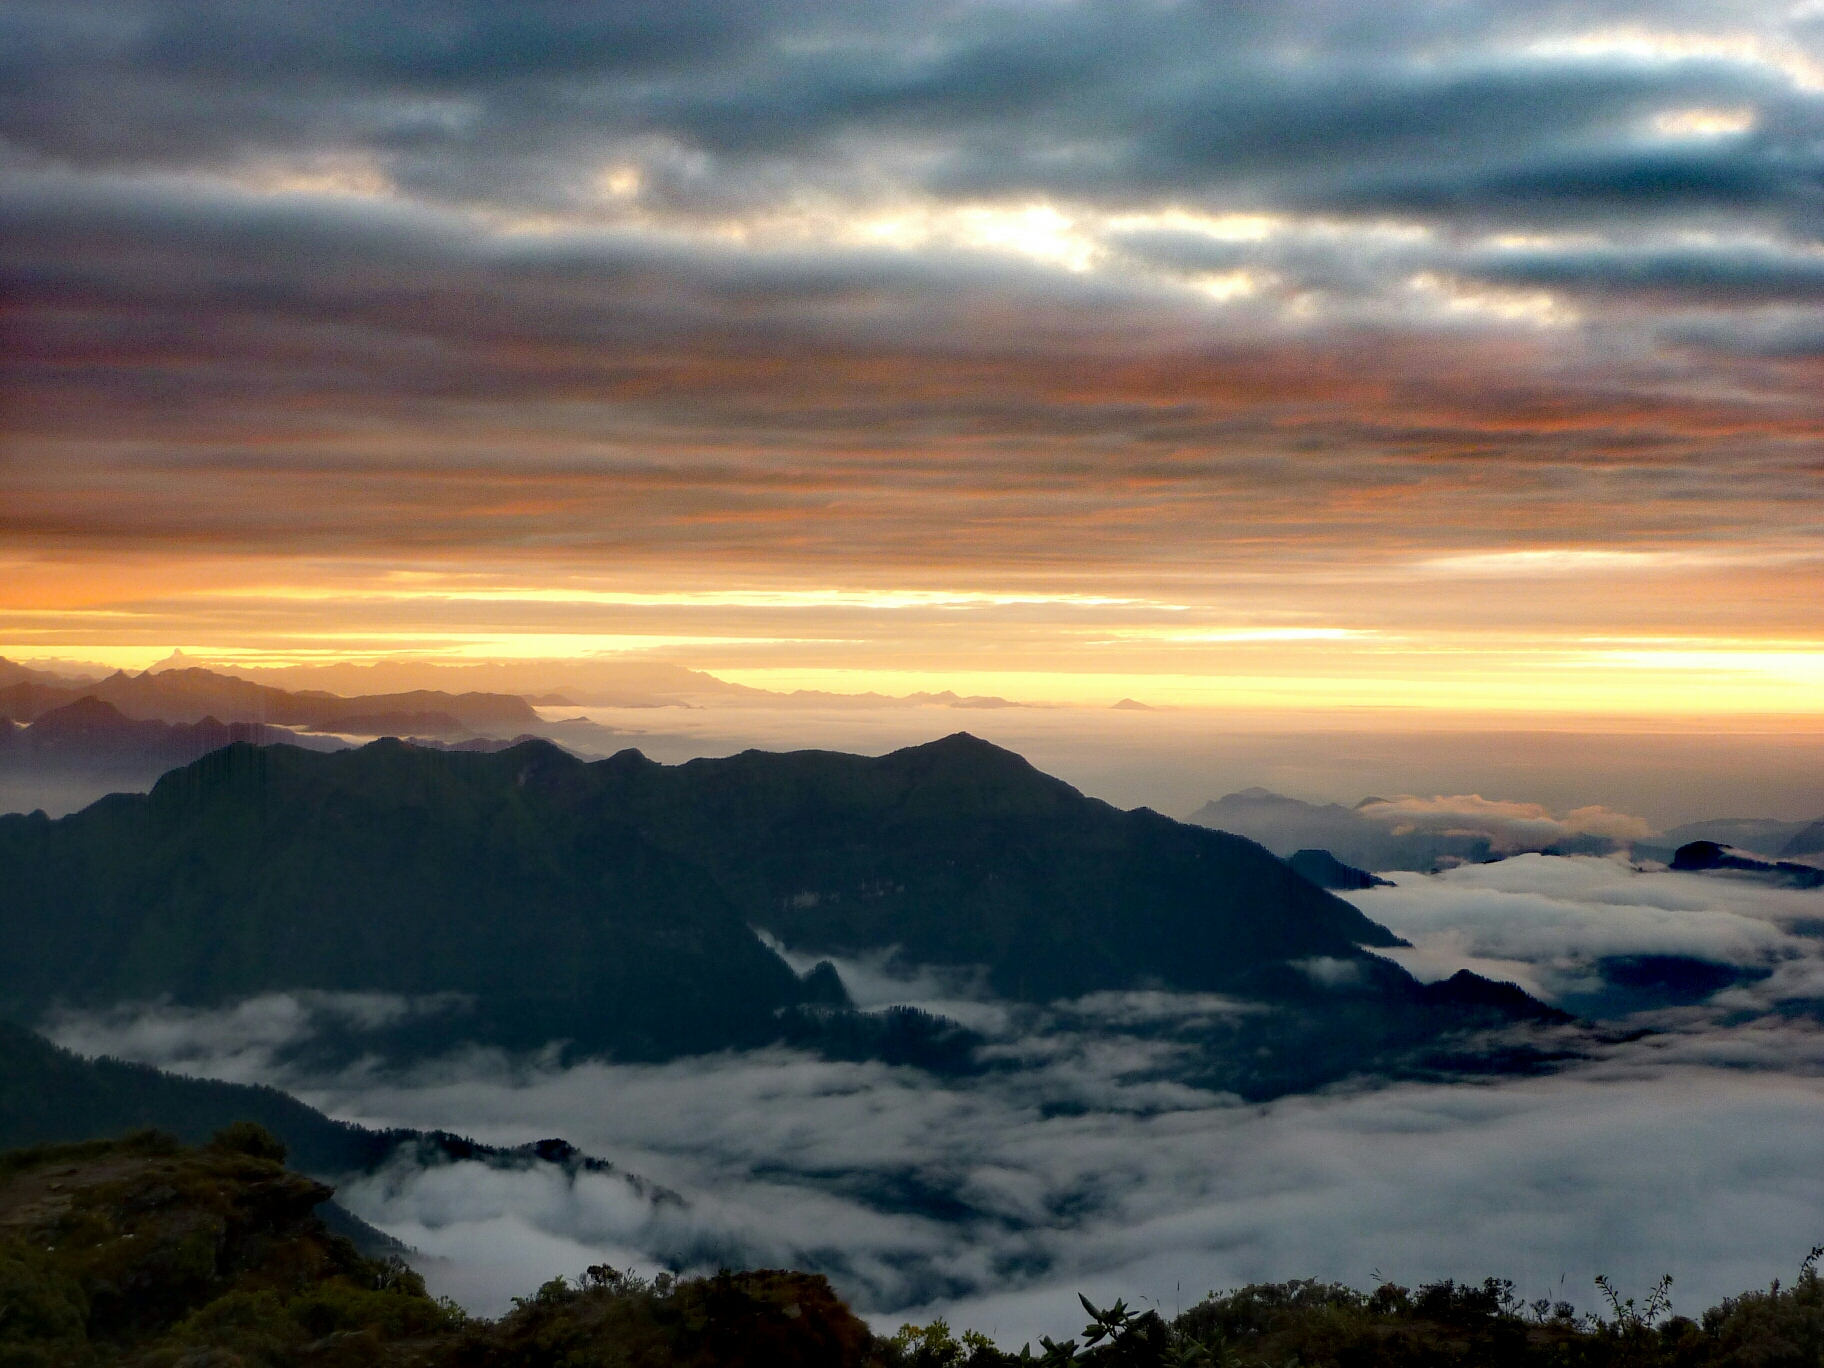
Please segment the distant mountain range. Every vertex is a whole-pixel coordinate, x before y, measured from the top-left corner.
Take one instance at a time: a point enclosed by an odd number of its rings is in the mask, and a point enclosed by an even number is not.
[[[339,719],[317,735],[261,723],[222,723],[210,715],[194,723],[135,720],[96,696],[88,695],[41,713],[23,727],[0,717],[0,811],[44,808],[56,815],[76,810],[114,791],[145,791],[163,774],[229,744],[283,744],[324,751],[348,748],[347,736],[408,735],[422,745],[484,751],[504,749],[512,740],[477,736],[445,713],[391,713]]]
[[[1307,847],[1324,850],[1345,864],[1367,870],[1408,869],[1426,871],[1455,864],[1481,862],[1516,851],[1508,832],[1492,824],[1481,830],[1474,819],[1451,814],[1448,820],[1421,824],[1394,810],[1385,799],[1369,798],[1352,808],[1333,803],[1317,805],[1252,787],[1207,803],[1189,818],[1192,823],[1247,836],[1286,858]],[[1615,842],[1600,837],[1552,837],[1532,845],[1561,854],[1609,853]]]
[[[438,715],[479,733],[537,726],[539,717],[525,698],[503,694],[426,691],[347,697],[320,691],[294,693],[197,667],[131,674],[122,670],[98,682],[65,686],[27,679],[0,689],[0,715],[25,723],[46,712],[90,696],[110,704],[131,719],[195,724],[209,717],[221,723],[259,723],[329,730],[336,721],[386,715]]]
[[[135,778],[158,775],[236,741],[263,746],[280,742],[322,749],[343,748],[344,742],[305,737],[287,728],[256,723],[225,724],[210,716],[194,724],[131,719],[110,703],[87,695],[40,714],[29,725],[0,727],[0,768],[38,767]]]
[[[29,683],[61,688],[94,682],[111,672],[104,670],[93,672],[80,671],[65,673],[35,668],[0,657],[0,689],[22,683]]]
[[[1526,805],[1490,803],[1475,797],[1424,801],[1365,798],[1355,806],[1311,803],[1253,787],[1207,803],[1190,817],[1190,822],[1244,835],[1289,858],[1312,847],[1361,870],[1433,870],[1460,863],[1479,863],[1526,851],[1566,855],[1630,852],[1637,859],[1670,862],[1678,848],[1702,840],[1772,858],[1793,858],[1824,851],[1824,820],[1791,822],[1766,819],[1723,818],[1694,822],[1645,836],[1644,823],[1633,833],[1578,830]]]
[[[291,988],[441,997],[448,1010],[411,1016],[387,1041],[398,1052],[436,1052],[466,1038],[524,1050],[565,1039],[581,1050],[643,1059],[784,1039],[841,1055],[963,1062],[967,1034],[919,1014],[879,1017],[849,1011],[832,971],[800,978],[755,935],[757,926],[806,951],[898,951],[912,961],[983,965],[998,993],[1032,1003],[1145,985],[1244,994],[1287,1009],[1250,1035],[1254,1054],[1287,1056],[1236,1075],[1237,1090],[1267,1092],[1350,1071],[1378,1053],[1414,1049],[1450,1031],[1562,1017],[1518,992],[1468,976],[1426,988],[1366,948],[1398,944],[1392,934],[1248,840],[1093,801],[1008,752],[963,734],[875,759],[822,752],[742,755],[667,768],[632,751],[588,765],[542,741],[490,754],[430,750],[388,740],[333,755],[236,743],[163,777],[149,795],[117,795],[64,819],[0,817],[0,1010],[27,1023],[53,1005],[100,1006],[156,998],[204,1006]]]
[[[148,789],[160,774],[231,742],[284,743],[315,749],[344,749],[343,737],[410,736],[429,744],[493,750],[529,734],[563,733],[563,740],[606,754],[616,733],[585,721],[545,725],[526,699],[506,694],[425,691],[345,697],[323,692],[291,692],[176,661],[137,675],[122,671],[97,679],[75,679],[0,660],[0,811],[72,812],[113,791]]]

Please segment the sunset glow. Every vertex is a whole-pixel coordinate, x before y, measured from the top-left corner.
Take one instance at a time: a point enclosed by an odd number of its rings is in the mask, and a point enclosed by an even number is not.
[[[1355,19],[1066,5],[1016,13],[990,5],[858,26],[837,14],[690,12],[663,80],[623,74],[608,27],[566,29],[578,66],[544,75],[498,34],[492,64],[435,74],[401,31],[360,64],[306,24],[277,76],[220,68],[180,112],[160,83],[269,41],[255,10],[91,27],[5,105],[6,437],[0,472],[0,655],[141,667],[177,648],[214,662],[660,657],[741,680],[849,691],[942,687],[1048,702],[1137,697],[1178,707],[1821,714],[1824,261],[1808,194],[1823,119],[1814,24],[1676,19],[1588,29],[1547,17],[1465,19],[1451,38],[1387,20],[1384,43],[1358,59]],[[117,111],[96,124],[82,93],[106,81]],[[58,33],[89,5],[30,20]]]

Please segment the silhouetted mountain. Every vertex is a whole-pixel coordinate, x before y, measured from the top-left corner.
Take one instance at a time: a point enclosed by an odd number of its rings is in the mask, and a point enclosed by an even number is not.
[[[62,683],[50,684],[34,681],[19,681],[0,688],[0,716],[19,722],[30,722],[46,712],[69,705],[88,695],[82,688]]]
[[[468,737],[471,730],[450,714],[439,712],[388,712],[345,716],[314,724],[306,730],[369,737]]]
[[[1782,857],[1797,857],[1824,853],[1824,817],[1805,826],[1793,835],[1777,852]]]
[[[1244,836],[1259,842],[1275,853],[1288,858],[1300,849],[1324,849],[1344,864],[1365,869],[1433,869],[1442,863],[1479,862],[1492,858],[1494,843],[1483,835],[1437,835],[1414,831],[1395,836],[1389,825],[1363,818],[1361,808],[1384,800],[1369,799],[1354,809],[1337,804],[1314,805],[1257,787],[1230,794],[1207,803],[1188,819],[1193,823]]]
[[[315,755],[292,747],[229,746],[162,778],[149,795],[115,795],[63,820],[0,817],[0,1005],[13,1019],[31,1020],[53,1001],[108,1003],[168,995],[181,1002],[216,1003],[274,989],[311,988],[473,996],[455,1034],[525,1048],[560,1039],[645,1057],[769,1038],[778,1031],[774,1011],[798,1000],[799,983],[788,967],[760,943],[708,877],[626,828],[587,819],[579,809],[592,788],[587,767],[547,743],[532,742],[495,754],[435,751],[382,740],[357,751]],[[441,1020],[421,1024],[420,1049],[453,1029]]]
[[[1343,863],[1328,851],[1321,849],[1302,849],[1287,858],[1287,863],[1300,875],[1320,887],[1330,890],[1357,890],[1380,886],[1392,886],[1392,882],[1368,872]]]
[[[365,718],[388,714],[441,714],[474,731],[519,731],[538,725],[538,715],[524,699],[513,695],[476,693],[456,695],[434,691],[348,697],[322,692],[293,693],[192,666],[136,675],[121,671],[96,683],[65,688],[30,682],[0,691],[0,711],[18,721],[30,721],[50,709],[87,697],[102,699],[130,718],[194,724],[210,717],[224,723],[262,723],[289,726],[318,726],[346,718]]]
[[[387,1050],[422,1055],[469,1039],[526,1049],[565,1039],[581,1049],[647,1058],[784,1039],[839,1057],[889,1058],[939,1068],[969,1068],[976,1039],[951,1023],[914,1012],[863,1014],[845,1008],[832,970],[799,979],[750,929],[761,926],[801,949],[898,950],[912,961],[982,965],[1003,995],[1038,1002],[1140,986],[1243,993],[1284,1007],[1267,1026],[1248,1025],[1248,1067],[1211,1063],[1223,1086],[1260,1095],[1306,1085],[1421,1046],[1442,1032],[1530,1019],[1506,999],[1436,993],[1361,947],[1399,944],[1393,935],[1248,840],[1093,801],[1013,754],[961,734],[875,759],[822,752],[742,755],[666,768],[632,751],[588,765],[539,740],[493,754],[431,750],[389,740],[335,754],[234,744],[162,778],[149,795],[115,795],[70,818],[0,817],[0,1012],[28,1022],[55,1003],[96,1006],[156,998],[209,1006],[271,991],[321,989],[435,998],[438,1009],[406,1013],[380,1039]]]
[[[87,696],[42,714],[31,724],[0,732],[0,765],[36,766],[93,772],[162,773],[236,741],[259,745],[280,743],[301,744],[298,734],[286,728],[243,723],[225,724],[210,716],[190,725],[128,719],[114,706],[95,697]]]
[[[16,1024],[0,1022],[0,1148],[91,1139],[151,1126],[195,1144],[236,1120],[253,1120],[284,1142],[296,1167],[316,1175],[334,1175],[376,1168],[404,1144],[421,1156],[480,1160],[503,1166],[537,1160],[605,1171],[611,1165],[584,1155],[560,1139],[513,1147],[488,1146],[447,1132],[400,1128],[377,1130],[331,1118],[276,1088],[188,1077],[112,1058],[85,1059]]]
[[[191,725],[127,719],[112,705],[90,696],[40,714],[28,727],[0,722],[0,811],[44,808],[55,813],[73,811],[111,792],[148,789],[161,774],[235,741],[258,745],[284,743],[325,750],[343,748],[347,743],[327,738],[304,738],[285,728],[251,724],[224,724],[211,717]]]
[[[34,668],[0,657],[0,688],[26,683],[58,688],[76,686],[90,681],[96,676],[81,672],[69,674]]]
[[[108,1059],[86,1060],[23,1028],[0,1021],[0,1147],[92,1139],[152,1125],[194,1143],[236,1120],[255,1120],[285,1142],[297,1166],[315,1174],[335,1174],[373,1168],[403,1142],[417,1139],[417,1132],[379,1132],[331,1119],[277,1089],[181,1077],[143,1065]]]
[[[1475,795],[1430,799],[1368,797],[1350,809],[1337,804],[1316,805],[1253,787],[1206,804],[1188,819],[1194,823],[1246,836],[1287,858],[1300,849],[1325,849],[1345,864],[1367,870],[1411,869],[1429,872],[1463,863],[1480,863],[1528,850],[1559,854],[1609,854],[1617,843],[1606,836],[1574,830],[1539,810],[1486,801]]]
[[[593,767],[600,787],[590,806],[602,822],[635,825],[655,843],[708,871],[746,919],[809,951],[840,951],[897,945],[913,961],[987,965],[995,989],[1011,997],[1044,1000],[1147,981],[1188,989],[1236,989],[1268,965],[1315,956],[1361,957],[1361,945],[1397,945],[1397,939],[1351,906],[1310,884],[1251,841],[1178,823],[1144,808],[1125,813],[1039,772],[1021,757],[963,733],[876,759],[814,750],[781,755],[757,752],[666,767],[629,750]]]
[[[1689,872],[1729,871],[1759,875],[1764,881],[1802,888],[1824,887],[1824,868],[1810,864],[1784,860],[1775,862],[1759,859],[1750,853],[1708,841],[1697,841],[1678,848],[1671,863],[1671,869]]]
[[[1689,823],[1670,828],[1650,842],[1651,849],[1664,851],[1667,861],[1678,848],[1696,841],[1708,841],[1769,857],[1776,857],[1786,853],[1786,843],[1807,827],[1807,823],[1753,818],[1718,818]],[[1636,843],[1636,854],[1646,854],[1646,843]]]
[[[331,1118],[275,1088],[179,1076],[144,1065],[105,1058],[86,1060],[23,1028],[0,1021],[0,1149],[99,1140],[151,1127],[194,1145],[238,1123],[258,1124],[284,1145],[293,1168],[326,1180],[374,1170],[405,1155],[421,1166],[468,1160],[497,1169],[524,1170],[544,1163],[574,1173],[614,1171],[614,1166],[556,1138],[512,1147],[489,1146],[450,1132],[397,1128],[376,1130]],[[400,1253],[407,1248],[332,1202],[317,1211],[331,1228],[374,1255]],[[674,1202],[677,1195],[632,1174],[621,1174],[637,1191]]]
[[[466,664],[390,661],[362,665],[346,663],[265,668],[225,667],[220,671],[246,680],[293,690],[326,690],[346,697],[438,689],[455,693],[475,691],[522,695],[558,694],[576,704],[629,707],[676,706],[691,696],[772,697],[766,691],[732,683],[666,662],[616,659],[592,660],[563,659]]]

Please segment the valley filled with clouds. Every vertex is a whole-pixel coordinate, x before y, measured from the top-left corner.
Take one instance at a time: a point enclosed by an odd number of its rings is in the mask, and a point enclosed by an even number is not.
[[[469,1050],[406,1066],[375,1057],[327,1070],[310,1064],[310,1036],[448,1006],[356,995],[267,995],[224,1013],[156,1006],[54,1018],[47,1029],[60,1043],[198,1074],[280,1084],[335,1115],[373,1125],[440,1126],[506,1145],[558,1135],[615,1164],[615,1173],[398,1159],[341,1189],[350,1208],[423,1252],[431,1282],[479,1309],[498,1309],[531,1281],[603,1261],[642,1268],[777,1265],[819,1269],[882,1327],[941,1313],[1015,1343],[1070,1318],[1078,1291],[1172,1308],[1241,1281],[1315,1275],[1353,1283],[1509,1276],[1522,1294],[1594,1304],[1597,1273],[1640,1291],[1670,1271],[1682,1304],[1704,1305],[1741,1286],[1789,1274],[1813,1242],[1824,1197],[1824,891],[1771,887],[1748,876],[1640,871],[1616,859],[1520,855],[1347,895],[1413,944],[1387,953],[1426,979],[1473,967],[1598,1020],[1598,1028],[1514,1027],[1558,1054],[1529,1072],[1443,1080],[1362,1078],[1254,1105],[1185,1081],[1202,1038],[1263,1005],[1213,994],[1110,992],[1043,1006],[994,999],[977,973],[900,965],[883,955],[838,963],[858,1007],[915,1004],[981,1032],[980,1071],[959,1075],[769,1049],[637,1065]],[[1709,965],[1719,977],[1679,978],[1666,964]]]

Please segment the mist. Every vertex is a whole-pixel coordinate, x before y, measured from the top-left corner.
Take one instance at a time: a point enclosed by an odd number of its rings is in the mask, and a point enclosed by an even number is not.
[[[981,1075],[941,1079],[913,1068],[822,1060],[783,1048],[640,1065],[462,1049],[406,1070],[377,1061],[314,1075],[285,1040],[435,1006],[277,994],[215,1014],[151,1005],[48,1023],[60,1042],[203,1074],[275,1082],[336,1116],[374,1126],[446,1127],[503,1146],[559,1135],[618,1166],[614,1174],[408,1162],[342,1182],[341,1201],[413,1247],[432,1286],[479,1312],[498,1312],[543,1280],[602,1262],[645,1272],[787,1265],[822,1271],[880,1328],[942,1315],[1010,1344],[1075,1329],[1078,1292],[1173,1310],[1227,1285],[1310,1276],[1353,1283],[1511,1276],[1522,1293],[1591,1305],[1599,1272],[1632,1293],[1671,1272],[1681,1307],[1692,1309],[1792,1270],[1824,1232],[1824,895],[1716,876],[1635,870],[1615,860],[1531,856],[1429,876],[1404,874],[1353,899],[1414,943],[1395,955],[1425,978],[1466,965],[1525,983],[1550,1001],[1602,1003],[1602,966],[1625,954],[1695,958],[1756,973],[1698,999],[1610,1018],[1611,1031],[1556,1072],[1523,1078],[1391,1083],[1371,1077],[1257,1106],[1176,1081],[1173,1059],[1202,1022],[1259,1007],[1207,994],[1111,993],[1037,1009],[992,1000],[968,968],[906,968],[885,955],[837,964],[859,1006],[910,1002],[960,1018],[987,1037]]]

